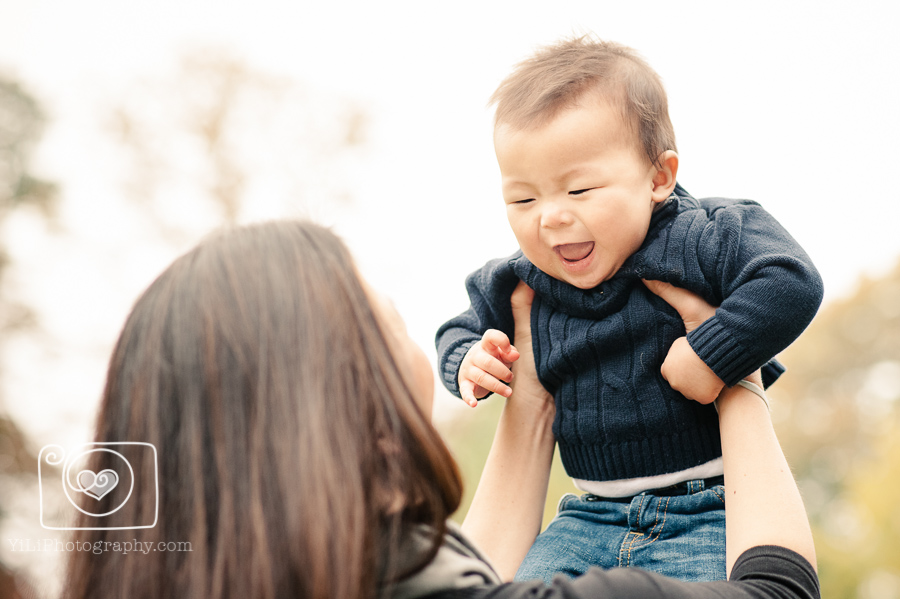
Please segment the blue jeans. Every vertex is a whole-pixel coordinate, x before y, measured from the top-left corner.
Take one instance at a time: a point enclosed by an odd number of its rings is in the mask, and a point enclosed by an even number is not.
[[[725,580],[725,495],[721,476],[708,479],[690,481],[624,498],[604,498],[589,494],[578,496],[569,493],[560,500],[557,516],[537,538],[515,576],[516,581],[538,579],[549,582],[556,573],[576,577],[591,567],[639,567],[686,581]]]

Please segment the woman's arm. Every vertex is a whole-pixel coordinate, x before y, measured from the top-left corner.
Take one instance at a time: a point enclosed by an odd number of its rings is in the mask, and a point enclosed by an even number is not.
[[[503,580],[511,580],[540,530],[549,481],[549,474],[555,443],[551,428],[555,413],[553,399],[538,381],[531,347],[530,314],[533,291],[520,282],[512,297],[516,347],[521,355],[513,367],[512,395],[506,400],[482,475],[463,525],[463,530],[488,556]]]
[[[775,434],[768,409],[762,400],[749,390],[739,386],[724,389],[718,398],[718,404],[725,473],[727,571],[730,572],[736,559],[746,550],[759,545],[778,545],[797,552],[816,567],[815,549],[807,515],[797,486]]]
[[[735,560],[749,548],[764,545],[777,545],[795,551],[815,566],[815,550],[807,515],[798,489],[775,434],[766,404],[750,390],[736,386],[722,390],[717,401],[725,471],[727,571],[731,572]],[[715,312],[714,308],[692,293],[666,283],[646,281],[648,288],[674,307],[683,318],[688,331],[700,325]],[[753,374],[755,384],[761,385],[758,372]]]

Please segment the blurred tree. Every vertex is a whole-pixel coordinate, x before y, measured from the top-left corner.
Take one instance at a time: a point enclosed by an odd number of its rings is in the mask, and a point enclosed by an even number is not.
[[[44,116],[36,100],[12,80],[0,76],[0,233],[4,229],[11,214],[18,210],[35,209],[47,219],[53,219],[57,189],[55,185],[34,176],[30,169],[31,154],[42,132]],[[5,479],[33,472],[37,458],[29,449],[26,437],[10,418],[0,410],[0,488]],[[3,241],[5,237],[0,234],[0,356],[3,349],[2,344],[12,333],[27,330],[36,324],[33,312],[16,298],[5,276],[10,265],[9,255]],[[25,583],[15,577],[15,573],[0,564],[0,598],[20,597],[17,588],[25,588]],[[2,363],[0,363],[0,380],[2,380]],[[4,515],[0,504],[0,519]]]
[[[348,202],[348,194],[341,189],[341,165],[349,150],[363,145],[367,117],[353,102],[308,94],[293,80],[267,74],[222,50],[213,48],[185,55],[171,75],[133,83],[123,100],[112,109],[108,127],[125,152],[128,196],[136,200],[159,230],[176,239],[185,232],[193,218],[205,223],[204,230],[215,224],[231,225],[249,218],[305,215],[313,203],[326,201]]]
[[[782,354],[789,371],[771,390],[777,429],[800,485],[815,527],[824,597],[900,599],[900,513],[893,508],[900,491],[900,297],[900,263],[890,274],[876,280],[864,280],[852,297],[827,305],[800,339]]]
[[[16,82],[0,77],[0,231],[5,224],[8,217],[16,210],[29,207],[36,209],[48,219],[52,218],[56,195],[56,186],[36,177],[29,170],[32,151],[43,130],[44,116],[36,101],[19,86]],[[13,330],[24,328],[33,323],[33,315],[29,309],[13,298],[4,277],[9,263],[7,250],[0,240],[0,339]]]

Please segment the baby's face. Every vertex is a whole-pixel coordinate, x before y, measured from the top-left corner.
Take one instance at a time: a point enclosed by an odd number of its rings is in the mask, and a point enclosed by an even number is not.
[[[653,209],[662,200],[653,198],[655,168],[641,153],[639,146],[616,110],[604,100],[587,97],[577,107],[565,110],[553,120],[537,129],[519,130],[502,124],[495,132],[495,149],[501,173],[503,194],[511,227],[525,256],[546,274],[582,289],[590,289],[610,278],[641,245],[647,233]]]

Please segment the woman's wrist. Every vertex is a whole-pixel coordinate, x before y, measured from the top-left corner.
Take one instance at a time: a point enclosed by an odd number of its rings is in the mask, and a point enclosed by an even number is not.
[[[515,425],[523,430],[529,430],[528,438],[536,439],[542,436],[552,437],[552,424],[555,417],[555,406],[552,397],[542,387],[538,391],[527,385],[520,385],[517,390],[514,386],[512,395],[506,399],[502,418],[508,418],[515,422]]]
[[[771,408],[768,399],[763,388],[755,383],[748,380],[741,380],[736,383],[736,386],[740,386],[748,390],[757,395],[771,412]]]
[[[506,401],[508,407],[514,407],[520,410],[528,410],[536,418],[544,420],[548,419],[552,422],[555,415],[555,405],[553,397],[540,382],[535,371],[529,368],[523,368],[524,364],[517,363],[513,367],[515,375],[511,384],[512,393]],[[519,360],[534,360],[530,353],[526,353]]]
[[[720,421],[723,411],[731,409],[735,405],[746,406],[746,409],[752,410],[759,409],[769,414],[769,406],[768,402],[762,399],[757,393],[746,386],[737,384],[733,386],[724,388],[716,400],[716,408],[720,415]]]

